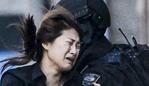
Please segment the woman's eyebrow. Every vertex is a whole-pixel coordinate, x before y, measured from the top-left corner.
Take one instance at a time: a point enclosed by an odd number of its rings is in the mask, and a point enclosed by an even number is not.
[[[68,37],[68,39],[72,41],[72,42],[76,41],[78,41],[72,38]],[[79,41],[76,43],[81,44],[83,43]]]
[[[67,37],[69,38],[67,39],[69,39],[73,42],[76,40],[72,38]]]

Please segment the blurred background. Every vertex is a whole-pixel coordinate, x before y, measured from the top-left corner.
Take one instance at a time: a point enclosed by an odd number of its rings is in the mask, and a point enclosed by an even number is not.
[[[131,38],[133,36],[137,39],[138,43],[142,44],[146,44],[149,45],[149,0],[104,0],[106,3],[110,11],[111,17],[111,27],[108,28],[106,35],[111,42],[119,44],[120,43],[127,43],[123,36],[121,34],[118,30],[118,28],[122,28],[122,29],[132,44],[133,44]],[[17,51],[22,50],[22,43],[23,43],[21,38],[17,32],[14,25],[15,25],[18,21],[19,23],[21,18],[26,16],[29,14],[34,16],[35,23],[38,29],[42,16],[45,9],[50,7],[50,5],[54,5],[61,0],[0,0],[0,60],[2,60],[6,58],[11,58],[9,57],[20,55]],[[1,66],[4,63],[0,63],[0,68]]]
[[[42,18],[43,12],[46,8],[47,7],[49,7],[49,1],[47,0],[0,0],[0,60],[1,60],[8,58],[13,57],[20,55],[20,53],[16,52],[22,50],[23,47],[22,46],[23,42],[20,35],[17,31],[15,25],[16,24],[20,22],[23,17],[27,17],[28,13],[29,14],[34,16],[35,23],[37,27],[39,27],[41,18]],[[0,63],[0,69],[1,71],[1,66],[5,63],[3,62],[4,63]],[[1,73],[0,76],[1,78]]]

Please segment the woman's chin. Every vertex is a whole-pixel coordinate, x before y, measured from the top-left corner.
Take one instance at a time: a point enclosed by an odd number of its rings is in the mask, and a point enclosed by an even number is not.
[[[67,64],[63,65],[63,69],[62,67],[63,71],[70,71],[72,69],[73,65],[71,64]]]

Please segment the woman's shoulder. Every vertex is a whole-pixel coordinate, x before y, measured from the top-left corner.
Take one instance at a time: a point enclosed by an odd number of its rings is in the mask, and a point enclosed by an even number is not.
[[[9,84],[12,86],[19,86],[17,85],[11,85],[16,83],[20,85],[21,84],[25,81],[30,79],[31,78],[32,70],[33,65],[31,65],[29,66],[20,67],[13,69],[11,69],[5,72],[2,76],[1,80],[1,84],[8,84],[6,85],[1,85],[4,86],[9,86]]]
[[[33,65],[27,65],[29,66],[24,66],[11,69],[5,72],[4,74],[7,73],[16,74],[20,74],[21,72],[21,74],[31,71]]]

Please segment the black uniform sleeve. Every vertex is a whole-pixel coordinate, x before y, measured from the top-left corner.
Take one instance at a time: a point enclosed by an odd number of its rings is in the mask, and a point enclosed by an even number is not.
[[[0,86],[23,86],[23,82],[18,78],[14,75],[7,72],[3,74],[1,80]]]

